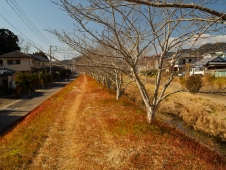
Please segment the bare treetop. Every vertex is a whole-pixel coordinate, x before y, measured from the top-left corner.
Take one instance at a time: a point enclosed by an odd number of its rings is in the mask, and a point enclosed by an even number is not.
[[[175,2],[175,0],[171,1],[173,0],[156,1],[144,0],[124,0],[131,3],[141,4],[156,7],[160,7],[164,8],[168,7],[175,8],[194,9],[202,11],[214,16],[219,17],[219,20],[226,20],[226,13],[221,12],[214,10],[211,9],[204,6],[205,4],[210,3],[217,3],[221,2],[217,0],[201,0],[196,2],[190,1],[186,1],[182,0]],[[201,4],[195,4],[199,2]],[[226,2],[224,1],[223,1],[222,4]]]
[[[67,44],[73,49],[86,56],[89,60],[84,60],[95,66],[95,70],[102,74],[108,75],[109,80],[114,75],[117,81],[122,79],[118,79],[119,75],[126,74],[134,80],[137,85],[142,97],[147,110],[148,123],[155,117],[156,111],[161,101],[170,95],[178,92],[185,91],[184,89],[168,93],[165,92],[175,76],[177,74],[171,70],[168,77],[163,77],[163,72],[173,64],[178,58],[174,58],[173,56],[182,56],[181,52],[183,48],[194,48],[200,39],[206,38],[206,34],[216,36],[225,33],[225,25],[221,21],[226,19],[225,13],[215,11],[206,7],[207,3],[214,2],[211,0],[201,0],[196,2],[199,4],[193,4],[188,0],[177,0],[175,4],[168,0],[163,1],[131,0],[87,0],[77,4],[75,1],[60,0],[60,7],[68,13],[74,20],[75,29],[73,33],[68,33],[65,31],[52,30],[51,32],[57,36],[59,40]],[[155,76],[155,87],[153,90],[153,95],[151,99],[139,74],[139,62],[145,55],[153,55],[158,56],[158,61],[157,72]],[[164,64],[164,56],[169,52],[173,52],[172,61],[167,65]],[[109,70],[104,70],[101,68],[108,68]],[[94,68],[88,71],[94,72]],[[104,71],[109,73],[103,73]]]

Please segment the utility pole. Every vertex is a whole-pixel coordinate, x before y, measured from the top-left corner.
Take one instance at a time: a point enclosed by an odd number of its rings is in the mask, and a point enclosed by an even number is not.
[[[52,63],[51,48],[53,47],[57,47],[58,46],[54,46],[50,45],[50,75],[52,75],[52,69],[51,71],[52,67],[51,69]]]

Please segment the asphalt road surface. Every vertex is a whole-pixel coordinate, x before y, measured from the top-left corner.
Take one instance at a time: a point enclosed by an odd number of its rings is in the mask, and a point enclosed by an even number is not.
[[[0,134],[2,134],[8,130],[16,124],[14,123],[16,123],[22,119],[33,110],[37,107],[44,101],[51,96],[57,92],[66,85],[75,79],[76,76],[70,76],[69,79],[65,80],[66,81],[55,82],[48,88],[36,90],[36,92],[32,93],[21,99],[17,100],[12,100],[12,103],[9,104],[1,108],[0,109]],[[3,99],[0,98],[0,100],[5,100]]]

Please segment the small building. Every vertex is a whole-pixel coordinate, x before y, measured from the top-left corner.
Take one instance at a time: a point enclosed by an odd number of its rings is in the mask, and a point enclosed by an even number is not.
[[[8,91],[11,87],[12,89],[16,87],[14,86],[13,85],[13,73],[15,73],[15,71],[4,67],[0,67],[0,94],[8,92]]]
[[[49,59],[39,55],[35,54],[29,54],[27,55],[31,56],[32,60],[31,70],[32,72],[38,69],[43,68],[49,67],[50,61]]]
[[[192,55],[188,53],[182,53],[175,55],[175,54],[168,58],[166,59],[168,59],[168,63],[170,63],[172,67],[172,71],[182,72],[185,71],[185,68],[187,64],[193,65],[201,58],[198,56]]]
[[[226,77],[226,57],[220,57],[223,55],[219,55],[219,56],[210,57],[209,55],[207,58],[207,56],[199,61],[196,62],[194,66],[190,69],[190,75],[200,74],[203,75],[207,73],[212,75],[216,77]]]
[[[220,54],[218,54],[215,52],[210,52],[212,53],[205,54],[204,53],[203,58],[211,58],[216,57]]]
[[[9,53],[1,55],[0,56],[0,66],[8,68],[16,71],[25,72],[32,72],[41,67],[44,66],[48,65],[49,61],[49,60],[41,56],[33,54],[26,54],[19,51],[14,51]]]

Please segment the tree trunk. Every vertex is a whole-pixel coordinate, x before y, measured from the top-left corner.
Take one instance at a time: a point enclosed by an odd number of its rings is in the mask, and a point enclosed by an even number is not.
[[[111,88],[111,81],[108,77],[107,79],[107,89],[110,90]]]
[[[155,107],[153,106],[148,107],[150,106],[147,107],[146,105],[147,113],[147,122],[150,123],[154,121],[155,120],[156,110],[155,112]]]
[[[121,96],[123,91],[121,89],[121,85],[117,84],[116,85],[116,99],[119,100]]]
[[[116,78],[115,82],[116,88],[116,98],[118,101],[121,96],[122,94],[121,86],[122,88],[122,81],[118,75],[119,74],[116,74]]]
[[[120,96],[121,96],[120,91],[120,89],[116,87],[116,100],[119,100]]]
[[[146,105],[147,113],[147,122],[150,123],[152,122],[153,109],[151,107],[147,107]]]
[[[105,76],[104,78],[103,76],[101,81],[103,86],[106,87],[106,81]]]
[[[150,101],[149,96],[143,84],[140,80],[137,74],[134,71],[134,76],[136,83],[138,87],[144,103],[147,111],[147,122],[150,123],[155,119],[155,111],[156,111],[154,106],[150,104]]]

